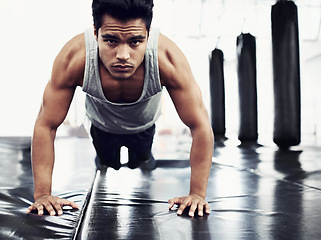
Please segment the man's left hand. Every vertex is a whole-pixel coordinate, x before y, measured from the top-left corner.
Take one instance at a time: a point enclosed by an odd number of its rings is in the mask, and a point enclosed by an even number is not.
[[[182,197],[178,197],[171,199],[168,201],[169,205],[169,209],[173,209],[172,208],[175,204],[180,206],[179,207],[176,214],[181,215],[182,215],[183,211],[188,207],[190,207],[189,214],[190,217],[194,217],[196,209],[198,211],[198,213],[197,211],[198,216],[203,216],[203,212],[205,209],[205,213],[210,214],[210,208],[209,204],[205,201],[205,199],[197,195],[193,194],[194,195],[190,195]]]

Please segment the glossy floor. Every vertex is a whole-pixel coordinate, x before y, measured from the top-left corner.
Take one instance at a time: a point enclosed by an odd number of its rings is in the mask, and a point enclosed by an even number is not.
[[[93,160],[95,153],[88,139],[72,138],[61,138],[56,141],[56,162],[53,191],[59,196],[74,200],[81,206],[80,210],[65,210],[65,214],[59,217],[30,215],[25,214],[25,210],[32,201],[32,172],[30,164],[30,151],[26,148],[28,139],[22,139],[8,143],[8,139],[0,139],[0,239],[203,239],[321,239],[321,229],[319,225],[321,219],[321,209],[319,205],[321,198],[321,148],[313,145],[297,147],[291,150],[280,150],[276,147],[255,145],[239,146],[230,140],[216,145],[211,174],[209,180],[207,200],[211,207],[211,215],[191,218],[184,214],[180,218],[175,211],[168,211],[167,199],[188,193],[190,171],[185,147],[166,156],[159,154],[163,160],[157,160],[158,167],[153,171],[131,170],[123,166],[118,172],[110,169],[105,172],[95,172]]]

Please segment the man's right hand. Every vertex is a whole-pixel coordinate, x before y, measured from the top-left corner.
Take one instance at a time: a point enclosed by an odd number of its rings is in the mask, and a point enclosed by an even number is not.
[[[26,213],[30,213],[33,211],[37,211],[39,215],[43,215],[45,210],[47,210],[51,216],[59,215],[59,216],[63,214],[62,206],[70,206],[73,208],[77,209],[79,208],[77,204],[75,202],[64,199],[62,199],[56,196],[47,195],[43,195],[34,203],[27,209]]]

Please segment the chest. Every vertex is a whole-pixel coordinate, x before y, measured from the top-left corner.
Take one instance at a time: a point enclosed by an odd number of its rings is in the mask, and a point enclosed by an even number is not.
[[[117,79],[113,78],[110,74],[104,71],[104,70],[100,72],[101,78],[101,84],[105,98],[110,101],[116,103],[127,103],[136,102],[141,96],[143,91],[144,85],[144,68],[139,68],[130,78],[126,79]]]

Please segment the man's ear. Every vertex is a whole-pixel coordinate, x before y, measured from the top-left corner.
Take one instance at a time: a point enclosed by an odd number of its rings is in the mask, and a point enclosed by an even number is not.
[[[98,41],[98,32],[95,27],[96,26],[93,26],[94,30],[94,33],[96,41]]]

